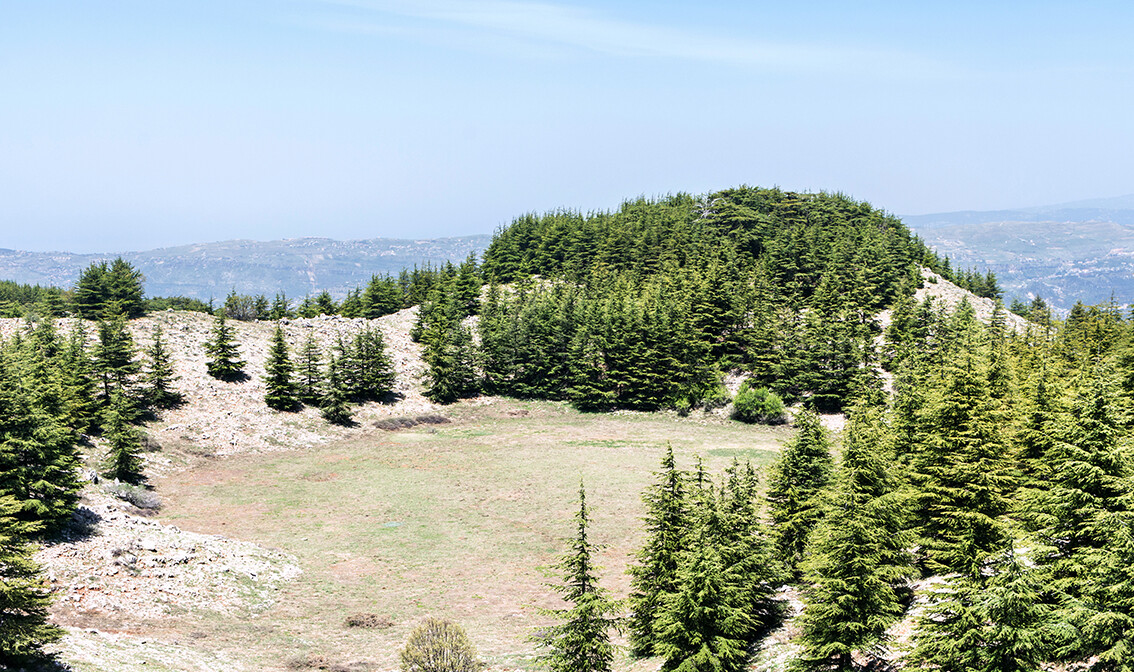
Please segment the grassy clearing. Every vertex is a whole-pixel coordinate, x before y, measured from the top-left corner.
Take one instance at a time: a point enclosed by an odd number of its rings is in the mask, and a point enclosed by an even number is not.
[[[482,656],[496,667],[526,667],[533,652],[527,635],[544,620],[538,609],[556,606],[543,570],[564,548],[563,539],[570,534],[579,480],[584,479],[595,517],[593,535],[605,547],[603,580],[618,596],[627,593],[627,559],[640,542],[641,493],[657,466],[666,442],[671,441],[682,467],[692,467],[696,454],[716,474],[735,457],[765,467],[791,429],[754,427],[708,418],[681,418],[655,414],[582,415],[561,404],[496,400],[486,403],[458,405],[447,412],[453,423],[388,432],[377,429],[338,443],[292,451],[209,460],[157,481],[165,506],[161,520],[192,531],[221,534],[295,554],[304,572],[266,613],[240,620],[202,615],[188,617],[174,629],[192,630],[213,651],[236,653],[254,669],[284,669],[290,662],[312,656],[359,668],[388,669],[396,665],[396,653],[415,624],[428,615],[451,618],[465,626]],[[351,614],[372,614],[384,624],[382,628],[349,628],[345,621]]]

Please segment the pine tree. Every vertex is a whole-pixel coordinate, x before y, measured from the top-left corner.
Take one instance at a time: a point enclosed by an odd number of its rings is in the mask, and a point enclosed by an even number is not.
[[[171,356],[162,339],[162,330],[160,326],[155,328],[151,345],[146,350],[147,366],[144,376],[143,396],[149,404],[157,408],[171,408],[180,404],[183,399],[182,394],[171,387],[178,378],[174,373]]]
[[[108,445],[108,454],[105,475],[109,478],[132,483],[141,480],[143,463],[140,456],[140,444],[137,433],[131,424],[136,416],[136,412],[127,396],[115,390],[104,413],[103,426],[103,435]]]
[[[1016,482],[1004,433],[1007,421],[989,394],[985,366],[973,340],[957,342],[958,353],[948,359],[939,385],[931,394],[919,416],[926,434],[912,459],[910,478],[916,489],[919,530],[929,569],[960,571],[967,558],[966,544],[973,543],[986,555],[1003,546],[1006,536],[1005,517]]]
[[[291,378],[293,371],[293,366],[289,357],[287,344],[281,326],[277,323],[274,332],[267,360],[265,364],[265,402],[271,408],[283,411],[296,411],[300,406],[296,388]]]
[[[571,541],[571,547],[556,566],[563,572],[563,583],[553,587],[571,607],[553,612],[560,623],[550,627],[538,637],[539,643],[546,651],[541,657],[542,662],[553,672],[609,672],[613,660],[614,648],[610,641],[610,631],[617,628],[617,620],[614,616],[619,610],[619,605],[610,599],[605,589],[599,586],[597,569],[592,558],[598,549],[588,536],[590,517],[586,504],[584,487],[580,482],[579,499],[580,507],[576,518],[576,535]]]
[[[308,333],[300,353],[297,370],[299,400],[304,404],[313,405],[321,405],[325,392],[322,358],[322,354],[312,333]]]
[[[798,430],[772,467],[767,495],[773,527],[773,534],[778,558],[790,569],[794,571],[803,556],[807,537],[821,515],[821,493],[829,483],[833,466],[827,434],[814,411],[803,410],[794,419]]]
[[[887,630],[903,611],[901,599],[908,591],[907,581],[913,576],[912,535],[905,530],[904,506],[885,458],[885,442],[878,413],[860,406],[853,410],[845,441],[843,460],[836,473],[836,486],[824,517],[810,538],[808,560],[804,562],[805,604],[800,620],[803,650],[794,667],[804,670],[853,670],[852,654],[856,652],[879,659]]]
[[[136,349],[133,339],[126,328],[125,317],[120,311],[112,314],[98,322],[98,341],[94,349],[94,367],[102,383],[102,402],[107,403],[115,390],[128,394],[132,391],[135,376],[141,370],[141,363],[135,359]]]
[[[458,322],[443,336],[441,341],[432,347],[432,352],[427,354],[426,361],[429,367],[426,376],[427,387],[424,394],[432,401],[443,404],[452,403],[459,399],[474,396],[479,390],[476,362],[477,358],[475,346],[470,330]]]
[[[23,367],[19,361],[21,354],[13,345],[8,348],[0,347],[0,496],[9,495],[15,498],[20,506],[19,516],[21,520],[42,522],[46,532],[52,532],[68,520],[75,507],[81,485],[78,479],[79,462],[74,435],[48,414],[34,404],[26,391],[33,383],[21,379]]]
[[[294,312],[290,309],[290,303],[285,294],[281,292],[276,294],[268,312],[268,319],[278,321],[286,318],[290,318],[295,316]]]
[[[636,563],[629,568],[631,579],[629,632],[633,654],[639,656],[652,656],[656,641],[655,625],[662,602],[666,594],[676,592],[678,561],[690,523],[686,499],[685,475],[677,469],[671,445],[667,443],[667,448],[654,484],[642,495],[646,508],[645,524],[646,542],[636,555]]]
[[[1044,573],[1046,583],[1070,605],[1065,616],[1085,633],[1078,639],[1075,653],[1083,657],[1112,648],[1113,622],[1121,621],[1120,613],[1134,618],[1134,607],[1130,596],[1110,590],[1125,583],[1114,579],[1128,571],[1128,565],[1111,566],[1123,556],[1120,544],[1134,524],[1134,513],[1130,509],[1130,499],[1134,492],[1130,462],[1121,445],[1122,429],[1115,414],[1116,389],[1107,372],[1096,367],[1074,400],[1066,426],[1056,432],[1056,442],[1046,453],[1038,487],[1027,506],[1026,515],[1041,545],[1035,560]],[[1099,627],[1107,620],[1113,621],[1111,626]],[[1100,577],[1107,577],[1107,583],[1099,583]]]
[[[393,391],[396,378],[393,364],[386,352],[385,342],[381,331],[367,327],[356,334],[353,340],[352,347],[358,366],[358,395],[361,400],[381,400]]]
[[[1057,620],[1052,605],[1044,600],[1044,587],[1037,571],[1026,567],[1010,547],[992,556],[985,556],[972,545],[969,567],[964,571],[951,575],[940,588],[931,594],[929,604],[919,619],[913,639],[914,647],[906,659],[907,669],[938,670],[945,672],[1037,672],[1048,658],[1053,642],[1068,637],[1067,626]]]
[[[348,393],[346,389],[339,358],[332,356],[328,362],[326,376],[326,388],[320,404],[322,417],[333,424],[348,426],[353,424],[352,416],[348,399]]]
[[[60,357],[59,373],[61,386],[65,396],[66,416],[62,423],[81,434],[90,432],[98,418],[97,382],[94,376],[94,363],[87,349],[87,332],[84,322],[78,321],[73,326]]]
[[[233,328],[227,324],[224,312],[220,310],[215,318],[211,333],[211,340],[207,340],[204,345],[208,358],[206,363],[207,371],[212,377],[229,382],[243,380],[247,378],[243,370],[246,362],[239,359],[239,347],[235,341]]]
[[[22,506],[12,496],[0,495],[0,667],[18,669],[40,653],[41,647],[59,639],[64,632],[48,622],[48,609],[51,597],[39,567],[35,562],[27,538],[36,531],[38,525],[21,520],[18,516]]]
[[[710,491],[702,493],[699,519],[680,558],[676,591],[666,595],[660,615],[655,625],[655,653],[665,659],[661,668],[667,672],[682,671],[740,672],[748,664],[750,639],[756,631],[758,625],[749,612],[742,579],[725,564],[720,548],[724,524]]]

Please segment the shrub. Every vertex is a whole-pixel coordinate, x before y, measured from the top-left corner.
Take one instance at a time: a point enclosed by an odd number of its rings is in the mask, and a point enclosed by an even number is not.
[[[786,422],[786,417],[784,403],[779,396],[765,388],[751,388],[746,381],[741,387],[733,403],[733,408],[731,414],[732,419],[747,423],[780,424]]]
[[[722,385],[703,398],[701,401],[702,408],[707,412],[727,406],[732,400],[727,390]]]
[[[144,486],[112,481],[103,487],[107,493],[121,500],[128,502],[139,509],[155,511],[161,509],[161,502],[158,495]]]
[[[402,672],[477,672],[483,666],[476,660],[475,651],[464,630],[458,625],[450,621],[433,618],[429,618],[412,632],[400,655]]]

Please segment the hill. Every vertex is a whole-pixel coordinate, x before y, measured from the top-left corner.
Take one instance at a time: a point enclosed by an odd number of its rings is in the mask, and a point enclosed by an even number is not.
[[[308,238],[268,241],[237,240],[110,254],[41,253],[0,249],[0,278],[22,283],[66,287],[72,286],[82,270],[92,263],[121,256],[144,274],[147,296],[184,296],[207,301],[211,298],[221,300],[233,289],[242,294],[274,296],[279,291],[294,299],[327,290],[339,300],[351,289],[367,284],[373,274],[398,274],[401,270],[428,264],[439,265],[449,261],[457,262],[488,247],[490,235],[414,240],[378,238],[364,240],[340,241],[323,238]]]
[[[902,217],[903,221],[940,255],[948,256],[954,268],[990,269],[996,274],[1008,303],[1015,297],[1024,300],[1039,295],[1058,309],[1067,310],[1078,300],[1088,304],[1104,302],[1113,298],[1120,304],[1134,303],[1134,195],[1023,209],[980,212],[968,211]]]

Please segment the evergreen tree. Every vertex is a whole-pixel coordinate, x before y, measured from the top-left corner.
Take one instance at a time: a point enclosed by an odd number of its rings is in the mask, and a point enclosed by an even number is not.
[[[321,404],[324,396],[324,382],[322,358],[322,354],[312,333],[308,333],[303,345],[298,363],[297,374],[298,383],[297,390],[299,400],[304,404],[315,405]]]
[[[911,480],[916,489],[919,530],[929,569],[959,571],[967,560],[965,546],[973,542],[985,555],[1001,547],[1006,539],[1005,516],[1015,484],[1015,475],[1003,431],[1007,421],[989,394],[985,366],[973,339],[967,343],[958,341],[959,352],[947,361],[939,387],[933,391],[919,417],[925,428],[925,436],[912,459]]]
[[[293,365],[289,357],[287,344],[281,326],[277,323],[274,332],[267,360],[265,364],[265,401],[268,406],[277,410],[288,411],[298,410],[300,405],[296,388],[292,381]]]
[[[136,416],[136,412],[127,396],[116,390],[112,395],[109,403],[103,414],[103,435],[108,445],[108,454],[105,475],[109,478],[132,483],[141,480],[143,463],[140,456],[140,444],[137,433],[131,424]]]
[[[162,330],[160,326],[155,328],[152,341],[150,347],[146,349],[147,367],[144,376],[143,396],[149,404],[157,408],[171,408],[180,404],[183,399],[182,394],[171,387],[178,378],[174,373],[171,356],[162,339]]]
[[[1126,537],[1134,519],[1130,506],[1132,472],[1129,459],[1121,444],[1122,430],[1114,414],[1115,388],[1106,371],[1096,368],[1075,398],[1066,426],[1056,433],[1056,440],[1046,453],[1040,481],[1025,512],[1041,545],[1035,561],[1044,572],[1045,581],[1068,605],[1066,617],[1086,634],[1077,640],[1077,655],[1084,657],[1113,647],[1109,632],[1113,626],[1099,627],[1099,622],[1124,612],[1134,617],[1130,596],[1110,592],[1114,577],[1128,571],[1128,566],[1110,567],[1111,563],[1122,557],[1116,544]],[[1098,584],[1099,577],[1108,575],[1112,583]]]
[[[132,337],[126,328],[125,317],[122,313],[116,312],[98,322],[98,340],[94,349],[94,368],[102,383],[102,400],[106,404],[115,390],[130,395],[134,382],[134,378],[141,368],[141,363],[136,360],[136,347]]]
[[[105,261],[93,263],[81,273],[75,289],[75,306],[80,315],[87,319],[98,319],[106,315],[109,311],[118,312],[129,318],[141,316],[144,312],[143,291],[143,275],[130,264],[119,257],[109,264]]]
[[[948,672],[1038,672],[1051,648],[1051,642],[1066,637],[1066,626],[1056,620],[1052,605],[1044,601],[1044,588],[1037,571],[1026,567],[1011,548],[994,556],[981,558],[975,547],[969,548],[978,554],[970,557],[970,568],[950,576],[943,585],[930,596],[930,603],[920,618],[913,640],[914,646],[906,660],[907,668]]]
[[[81,485],[78,479],[79,461],[73,434],[35,404],[26,390],[34,384],[22,379],[21,353],[17,350],[0,347],[0,496],[13,496],[21,507],[18,515],[21,520],[42,522],[46,531],[52,532],[68,520],[75,507]]]
[[[829,483],[833,466],[827,434],[816,413],[805,410],[797,414],[795,421],[798,431],[772,466],[767,495],[773,527],[773,534],[777,555],[787,568],[794,570],[803,556],[807,537],[821,516],[821,493]]]
[[[341,370],[341,360],[333,356],[328,361],[326,376],[326,388],[320,404],[322,417],[333,424],[348,426],[353,424],[352,416],[348,399],[349,397]]]
[[[580,507],[576,518],[576,535],[571,541],[571,547],[556,566],[563,572],[563,583],[553,587],[571,607],[553,612],[560,622],[545,631],[539,638],[539,642],[546,651],[541,657],[543,663],[554,672],[609,672],[613,660],[614,648],[610,641],[610,631],[619,627],[615,616],[620,606],[611,600],[605,590],[599,586],[597,569],[592,558],[598,549],[588,536],[590,517],[586,504],[585,491],[580,482],[579,499]]]
[[[402,294],[395,281],[389,275],[381,276],[373,275],[362,297],[363,311],[363,317],[373,319],[397,312],[402,308]]]
[[[676,591],[666,595],[655,628],[655,653],[665,659],[661,668],[667,672],[741,672],[749,662],[749,642],[758,625],[749,612],[742,579],[725,564],[720,548],[724,524],[710,493],[705,491],[700,507],[701,515],[680,558]]]
[[[656,643],[655,626],[663,599],[669,593],[676,592],[678,561],[691,522],[686,499],[685,475],[676,467],[672,447],[669,442],[654,484],[643,495],[646,511],[645,522],[646,542],[636,555],[636,563],[629,568],[631,579],[629,632],[633,654],[639,656],[651,656]]]
[[[41,647],[59,639],[64,632],[48,622],[48,609],[51,597],[39,567],[35,562],[27,538],[36,531],[37,525],[20,519],[21,505],[12,496],[0,495],[0,665],[6,669],[18,669],[40,653]]]
[[[359,400],[381,400],[393,391],[396,379],[393,364],[386,352],[385,342],[381,331],[367,327],[356,333],[351,348],[357,362],[358,376],[357,393]]]
[[[61,387],[65,396],[66,415],[62,422],[66,426],[81,434],[90,432],[98,419],[97,384],[94,374],[94,363],[87,349],[87,332],[84,323],[80,321],[74,324],[60,358],[59,374]]]
[[[458,322],[443,336],[441,341],[433,347],[426,360],[428,366],[425,395],[432,401],[444,404],[451,403],[461,398],[474,396],[479,390],[479,381],[476,368],[476,351],[470,330]]]
[[[276,294],[274,299],[268,311],[267,319],[278,321],[286,318],[290,318],[295,316],[294,312],[290,310],[290,303],[285,294],[281,292]]]
[[[852,413],[845,441],[843,460],[836,473],[836,485],[825,514],[809,541],[809,557],[805,564],[805,603],[801,623],[803,650],[794,667],[804,670],[852,670],[854,652],[879,660],[888,627],[903,613],[902,598],[909,592],[908,581],[913,575],[913,559],[908,549],[913,545],[912,535],[906,531],[903,504],[885,457],[885,441],[878,412],[859,406]]]
[[[347,318],[355,318],[362,317],[364,308],[360,292],[357,288],[349,291],[339,308],[339,314]]]
[[[211,333],[211,339],[206,341],[204,345],[208,358],[206,363],[207,371],[212,377],[229,382],[243,380],[247,377],[243,370],[246,362],[239,359],[239,345],[234,341],[234,329],[227,324],[225,315],[223,310],[216,315]]]

